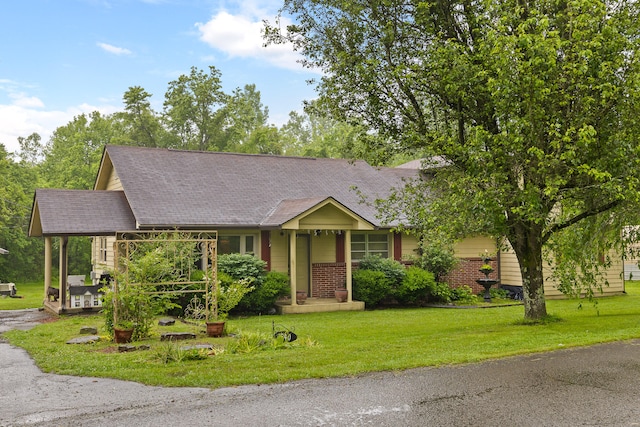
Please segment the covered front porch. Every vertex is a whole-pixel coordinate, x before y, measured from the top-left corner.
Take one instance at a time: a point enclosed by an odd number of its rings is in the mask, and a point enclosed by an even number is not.
[[[373,225],[331,197],[314,198],[283,201],[262,226],[278,226],[280,238],[275,239],[273,233],[268,243],[269,253],[273,243],[280,248],[284,248],[288,262],[286,267],[290,280],[290,296],[276,303],[277,312],[283,314],[340,311],[364,311],[364,302],[353,300],[352,278],[351,239],[352,231],[370,231],[376,229]],[[337,289],[346,289],[346,301],[340,302],[332,296]],[[296,294],[303,293],[306,301],[302,304]]]

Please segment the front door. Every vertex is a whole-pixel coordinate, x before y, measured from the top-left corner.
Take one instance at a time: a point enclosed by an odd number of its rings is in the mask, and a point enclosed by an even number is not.
[[[298,234],[296,244],[296,291],[305,291],[309,297],[310,295],[310,234]]]

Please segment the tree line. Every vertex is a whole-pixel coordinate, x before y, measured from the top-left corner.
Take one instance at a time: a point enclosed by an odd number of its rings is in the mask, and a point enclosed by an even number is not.
[[[302,112],[291,111],[287,122],[279,127],[269,123],[269,109],[262,104],[260,92],[253,83],[226,93],[222,90],[222,75],[213,65],[205,71],[192,66],[189,74],[182,75],[169,83],[164,98],[162,111],[155,111],[151,105],[152,95],[141,86],[132,86],[123,95],[124,110],[111,114],[96,112],[78,115],[65,125],[58,127],[46,142],[36,133],[18,139],[20,150],[10,154],[0,142],[0,247],[10,250],[8,255],[0,256],[0,280],[18,282],[41,279],[43,268],[43,241],[27,237],[34,192],[38,188],[92,189],[104,147],[108,144],[192,150],[339,158],[366,158],[365,139],[372,139],[362,127],[331,119],[313,102],[308,102]],[[90,238],[72,238],[69,244],[70,271],[84,272],[90,269]],[[375,164],[388,161],[391,156],[378,153],[367,160]]]

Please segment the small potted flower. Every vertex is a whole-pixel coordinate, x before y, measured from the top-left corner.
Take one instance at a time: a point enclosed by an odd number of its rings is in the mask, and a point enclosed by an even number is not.
[[[215,298],[209,294],[209,301],[210,305],[206,319],[207,335],[214,337],[219,337],[223,335],[225,323],[229,313],[232,309],[236,307],[244,296],[246,294],[254,289],[250,284],[251,280],[248,279],[234,280],[229,276],[223,273],[219,273],[217,282],[215,288]]]

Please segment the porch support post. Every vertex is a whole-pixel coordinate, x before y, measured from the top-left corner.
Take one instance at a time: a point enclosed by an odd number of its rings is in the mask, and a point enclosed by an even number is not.
[[[51,286],[52,274],[52,239],[49,235],[44,240],[44,301],[48,300],[48,290]]]
[[[347,291],[347,302],[352,302],[353,298],[352,293],[352,269],[351,246],[351,230],[346,230],[345,235],[345,242],[344,246],[345,250],[344,258],[345,260],[346,274],[345,283]]]
[[[289,239],[289,269],[290,273],[291,293],[291,305],[293,306],[297,305],[296,297],[297,283],[296,277],[297,277],[296,263],[297,263],[296,257],[297,251],[296,230],[290,230]]]
[[[60,309],[63,310],[67,307],[67,297],[66,299],[67,291],[67,271],[68,267],[67,252],[68,236],[60,236],[59,263],[59,293]]]

